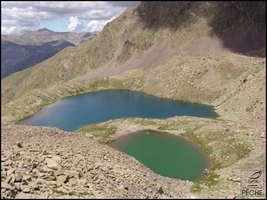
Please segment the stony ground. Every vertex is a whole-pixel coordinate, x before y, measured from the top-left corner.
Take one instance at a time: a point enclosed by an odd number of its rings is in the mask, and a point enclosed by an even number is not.
[[[173,117],[166,120],[158,119],[150,119],[130,118],[113,120],[95,125],[90,125],[75,132],[66,132],[56,128],[24,126],[20,125],[6,125],[2,127],[1,141],[1,194],[3,198],[213,198],[240,198],[241,185],[249,174],[250,170],[261,169],[266,171],[265,160],[265,148],[266,142],[260,136],[254,133],[252,128],[245,127],[236,122],[192,117]],[[133,158],[110,147],[106,144],[99,144],[114,139],[122,135],[145,129],[164,131],[194,140],[187,135],[194,134],[203,150],[212,149],[207,152],[213,161],[223,163],[223,167],[212,171],[219,176],[211,180],[198,183],[201,190],[192,193],[192,188],[196,183],[163,177],[151,171]],[[110,127],[115,131],[107,136],[106,132]]]
[[[3,127],[1,137],[1,194],[2,198],[175,198],[190,198],[189,187],[193,183],[162,177],[153,173],[133,158],[126,155],[106,145],[101,145],[98,142],[83,134],[65,132],[54,128],[22,126],[14,125]]]

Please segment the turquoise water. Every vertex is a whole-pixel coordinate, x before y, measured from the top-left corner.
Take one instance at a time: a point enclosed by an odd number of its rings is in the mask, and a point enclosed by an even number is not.
[[[45,126],[56,127],[68,131],[72,131],[89,124],[97,123],[119,118],[128,117],[157,118],[166,118],[174,116],[194,116],[210,118],[216,118],[217,114],[213,111],[213,107],[206,105],[189,103],[154,97],[143,93],[125,90],[110,90],[108,91],[104,91],[89,93],[72,97],[44,106],[41,110],[31,117],[21,121],[20,124],[24,124],[40,126]]]
[[[161,174],[159,175],[186,180],[195,181],[201,176],[204,169],[208,167],[206,159],[204,155],[201,151],[185,140],[179,137],[175,136],[169,134],[146,130],[137,133],[133,133],[125,136],[122,136],[109,145],[127,154],[132,156],[156,173]]]

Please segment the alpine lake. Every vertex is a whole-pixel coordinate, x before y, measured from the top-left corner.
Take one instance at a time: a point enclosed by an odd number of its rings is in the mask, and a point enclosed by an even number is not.
[[[36,126],[43,126],[56,127],[66,131],[74,131],[86,125],[104,122],[109,120],[129,117],[152,118],[159,118],[163,119],[175,116],[192,116],[208,118],[214,118],[219,117],[214,111],[212,106],[185,102],[161,98],[134,91],[124,90],[106,90],[84,94],[67,98],[45,106],[38,112],[32,116],[19,122],[19,124],[24,124]],[[201,177],[204,169],[208,167],[207,156],[195,145],[181,137],[175,136],[169,133],[146,130],[141,131],[122,136],[111,143],[110,146],[119,150],[133,157],[142,163],[154,172],[164,176],[186,180],[194,181]]]

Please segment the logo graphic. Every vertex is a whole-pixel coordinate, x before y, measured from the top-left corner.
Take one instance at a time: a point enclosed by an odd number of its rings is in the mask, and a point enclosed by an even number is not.
[[[265,176],[264,172],[265,171],[256,169],[257,170],[250,170],[248,174],[247,172],[244,176],[246,176],[241,180],[243,180],[242,183],[241,194],[242,196],[259,197],[263,197],[265,194],[265,179],[264,181]]]

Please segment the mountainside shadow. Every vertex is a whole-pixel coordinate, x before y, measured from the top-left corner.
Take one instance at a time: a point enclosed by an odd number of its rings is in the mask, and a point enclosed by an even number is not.
[[[264,57],[266,56],[266,4],[262,1],[253,1],[247,2],[243,1],[215,2],[203,2],[181,1],[176,2],[174,1],[152,1],[150,2],[141,2],[137,9],[137,13],[145,28],[154,29],[155,31],[161,28],[169,28],[175,31],[175,30],[191,24],[200,17],[207,16],[209,20],[209,26],[212,28],[211,35],[215,35],[222,40],[223,47],[235,52],[251,56]]]
[[[239,53],[250,56],[265,57],[266,55],[266,6],[265,2],[256,1],[240,2],[214,2],[213,9],[215,13],[211,20],[210,19],[209,24],[212,28],[211,34],[214,34],[221,39],[224,47],[231,50],[231,51]]]
[[[192,15],[188,10],[198,9],[201,4],[201,2],[179,1],[180,2],[174,1],[150,1],[148,2],[141,2],[139,6],[137,8],[137,13],[142,22],[146,28],[157,30],[161,28],[169,28],[175,30],[184,25],[189,24],[194,19]]]

